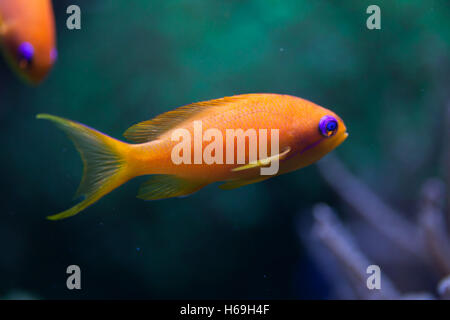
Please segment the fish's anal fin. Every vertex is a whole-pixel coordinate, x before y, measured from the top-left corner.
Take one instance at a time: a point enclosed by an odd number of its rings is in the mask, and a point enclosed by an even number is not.
[[[219,185],[219,188],[223,190],[230,190],[238,188],[247,185],[263,181],[271,177],[269,176],[265,176],[263,177],[259,177],[255,179],[240,179],[227,181],[223,184]]]
[[[284,159],[291,149],[290,147],[287,147],[286,150],[279,154],[274,155],[267,158],[251,162],[251,163],[238,167],[234,168],[230,171],[235,172],[236,172],[255,168],[269,165],[272,161],[277,160],[279,161]]]
[[[207,185],[208,183],[196,181],[187,180],[173,175],[154,175],[146,182],[142,184],[139,190],[137,197],[144,200],[156,200],[169,198],[176,197],[183,197],[191,194],[199,190]]]
[[[135,124],[125,131],[124,137],[129,140],[136,143],[143,143],[157,139],[162,134],[166,132],[199,113],[209,108],[229,105],[231,103],[237,102],[243,99],[247,99],[249,95],[239,95],[237,96],[227,97],[206,101],[199,102],[180,107],[176,109],[159,115],[153,119]]]

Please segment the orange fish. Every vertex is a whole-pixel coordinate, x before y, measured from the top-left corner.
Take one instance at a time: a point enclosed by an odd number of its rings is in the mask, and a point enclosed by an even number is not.
[[[190,104],[162,114],[151,120],[136,124],[127,130],[123,136],[136,144],[130,144],[117,140],[81,124],[47,114],[39,114],[37,118],[50,120],[67,133],[80,153],[84,164],[84,173],[77,195],[86,196],[84,200],[68,210],[47,218],[54,220],[70,217],[76,214],[132,178],[143,175],[154,175],[139,189],[138,198],[149,200],[186,196],[195,192],[209,184],[219,181],[225,181],[219,188],[230,189],[257,182],[310,165],[341,144],[348,136],[344,123],[335,113],[306,100],[294,96],[273,94],[246,94]],[[269,174],[263,174],[262,169],[268,169],[276,163],[276,170]],[[257,147],[253,146],[251,140],[256,135]]]
[[[55,25],[51,0],[0,0],[0,41],[2,45],[4,54],[7,60],[13,68],[25,81],[35,85],[40,83],[44,79],[55,62],[57,57],[57,51],[55,41]]]

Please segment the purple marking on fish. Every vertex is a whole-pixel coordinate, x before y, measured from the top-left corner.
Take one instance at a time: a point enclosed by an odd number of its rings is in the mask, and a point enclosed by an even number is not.
[[[316,146],[324,140],[322,138],[313,143],[305,147],[300,153],[301,154],[302,154],[312,148]]]
[[[29,62],[31,61],[34,55],[34,48],[32,44],[28,42],[23,42],[18,48],[19,57],[22,59],[24,59]]]
[[[50,52],[50,58],[53,64],[57,59],[58,55],[58,52],[56,48],[52,48]]]

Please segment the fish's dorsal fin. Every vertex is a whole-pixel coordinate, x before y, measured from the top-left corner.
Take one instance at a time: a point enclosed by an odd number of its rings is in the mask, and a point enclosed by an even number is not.
[[[232,169],[233,172],[241,171],[255,168],[269,165],[272,161],[276,160],[283,160],[290,151],[291,149],[292,148],[288,147],[282,153],[271,156],[264,159],[259,160],[251,162],[248,164]]]
[[[135,124],[125,131],[124,136],[127,139],[136,143],[143,143],[154,140],[164,133],[175,127],[195,115],[209,108],[224,106],[237,101],[248,98],[249,94],[244,95],[240,95],[193,103],[162,114],[150,120]]]

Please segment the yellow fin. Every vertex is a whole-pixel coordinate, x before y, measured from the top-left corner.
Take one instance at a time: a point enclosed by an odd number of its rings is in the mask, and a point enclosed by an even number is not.
[[[242,179],[232,180],[228,181],[221,185],[219,185],[219,188],[223,190],[230,190],[238,188],[247,185],[263,181],[271,177],[272,176],[266,176],[262,177],[259,177],[255,179]]]
[[[125,144],[86,126],[79,123],[55,116],[44,114],[38,114],[36,118],[50,120],[66,133],[75,145],[81,156],[84,166],[83,173],[83,177],[77,192],[77,196],[85,196],[84,200],[73,207],[58,214],[47,217],[50,220],[57,220],[69,217],[78,213],[131,178],[128,173],[126,161],[122,150]]]
[[[155,200],[176,197],[181,197],[186,196],[195,192],[207,185],[207,183],[195,181],[186,180],[173,175],[153,175],[151,179],[141,185],[137,197],[141,199],[148,200]]]
[[[143,143],[154,140],[164,133],[175,127],[195,115],[211,107],[224,106],[230,103],[235,102],[248,97],[250,95],[241,95],[199,102],[177,108],[177,109],[164,113],[150,120],[138,123],[126,130],[124,137],[129,140],[138,143]]]
[[[233,172],[236,172],[255,168],[257,167],[266,166],[276,159],[280,160],[284,159],[291,149],[289,146],[285,151],[280,154],[275,155],[261,160],[254,161],[248,164],[232,169]]]

